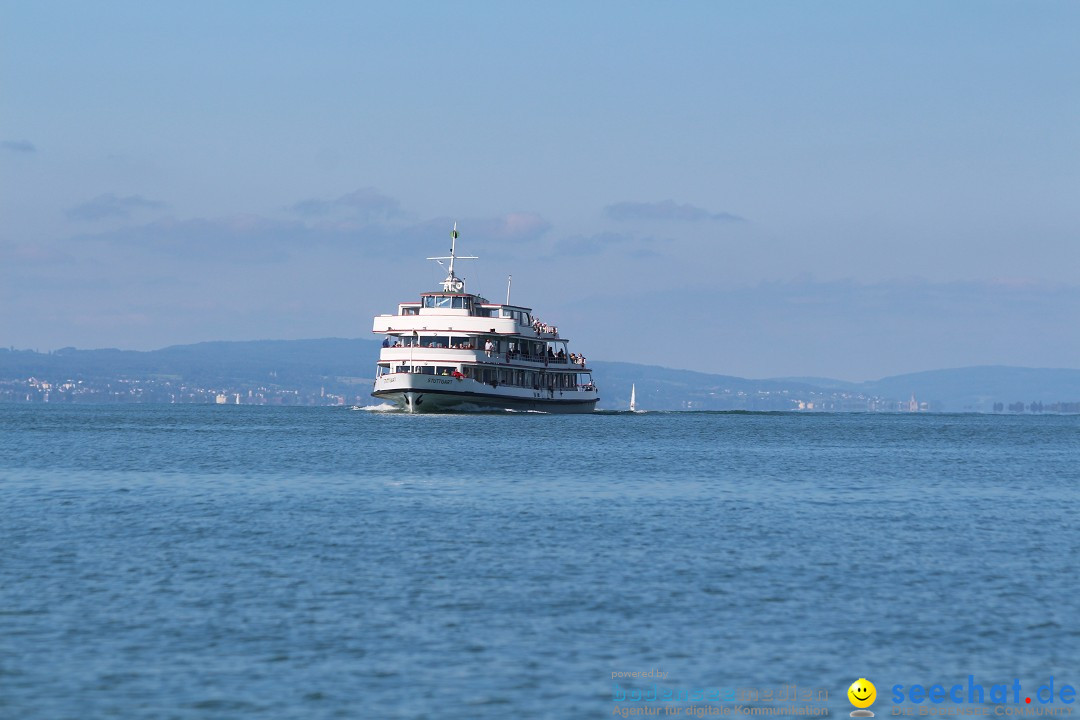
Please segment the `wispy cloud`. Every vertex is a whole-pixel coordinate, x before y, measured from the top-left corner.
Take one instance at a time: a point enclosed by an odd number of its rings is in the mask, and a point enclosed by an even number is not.
[[[488,218],[474,218],[463,221],[460,226],[462,231],[481,240],[508,241],[528,241],[537,239],[549,230],[551,226],[549,222],[536,213],[522,212],[514,212]]]
[[[557,256],[583,256],[599,254],[613,247],[625,246],[632,241],[630,235],[609,232],[590,235],[575,235],[563,238],[552,245],[552,253]]]
[[[367,187],[330,199],[307,199],[296,203],[288,208],[313,227],[325,231],[350,231],[370,238],[390,240],[405,239],[436,243],[447,236],[454,222],[458,221],[461,236],[471,243],[508,243],[533,241],[545,234],[551,227],[550,223],[536,212],[512,212],[494,216],[474,218],[434,218],[419,220],[404,210],[398,200],[384,194],[372,187]]]
[[[420,254],[439,251],[442,240],[448,245],[452,220],[439,218],[417,222],[368,221],[340,217],[283,219],[239,214],[213,218],[164,218],[147,223],[130,225],[99,233],[78,235],[74,240],[82,244],[95,243],[105,247],[115,247],[201,262],[217,260],[263,263],[284,261],[312,249],[321,248],[337,252],[343,257],[381,257],[398,254],[400,247],[417,247]],[[458,227],[469,242],[458,250],[472,251],[479,243],[500,244],[531,242],[551,226],[539,215],[528,213],[511,213],[492,217],[461,220]]]
[[[148,223],[128,226],[96,234],[79,236],[74,239],[82,243],[90,242],[132,250],[136,249],[152,254],[160,254],[199,262],[242,260],[248,262],[280,261],[287,258],[290,250],[298,250],[346,235],[347,231],[335,229],[317,229],[298,221],[281,221],[253,215],[236,215],[227,217],[181,219],[165,218]]]
[[[24,140],[18,141],[0,141],[0,148],[8,152],[24,154],[30,154],[38,152],[36,146],[31,142]]]
[[[365,219],[391,219],[399,217],[403,214],[398,200],[383,194],[373,187],[359,189],[330,200],[320,199],[307,199],[294,204],[290,209],[297,214],[307,217],[314,217],[338,214],[344,214]]]
[[[670,199],[657,202],[622,202],[606,206],[604,212],[608,218],[621,221],[662,221],[695,222],[705,221],[738,222],[745,221],[742,217],[726,212],[712,212],[690,204],[680,204]]]
[[[145,198],[140,195],[126,196],[122,197],[112,193],[107,193],[98,196],[69,210],[67,215],[71,220],[91,221],[109,218],[127,218],[135,211],[159,209],[165,207],[165,203]]]
[[[71,256],[55,243],[29,241],[31,242],[16,242],[10,243],[0,242],[0,267],[17,267],[21,270],[33,267],[56,267],[63,264],[69,264],[73,262]]]
[[[551,248],[551,256],[556,257],[576,257],[591,256],[606,253],[616,253],[624,256],[638,258],[651,258],[661,256],[654,248],[658,242],[655,238],[649,237],[643,238],[624,233],[605,232],[589,235],[574,235],[562,238],[554,243]]]

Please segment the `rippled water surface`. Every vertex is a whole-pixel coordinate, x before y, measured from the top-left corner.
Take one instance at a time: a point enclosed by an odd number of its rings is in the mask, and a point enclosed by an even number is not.
[[[802,686],[827,688],[833,716],[847,717],[846,687],[857,677],[877,678],[879,699],[893,683],[980,682],[1080,682],[1080,597],[1078,593],[1080,418],[1059,417],[735,414],[656,414],[415,416],[334,409],[167,406],[34,407],[0,405],[0,718],[603,718],[616,709],[613,673],[662,669],[668,686]]]

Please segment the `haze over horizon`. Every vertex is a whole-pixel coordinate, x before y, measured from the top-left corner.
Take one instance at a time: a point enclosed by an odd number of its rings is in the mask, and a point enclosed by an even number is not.
[[[482,258],[461,266],[467,288],[501,301],[512,272],[514,299],[561,329],[590,360],[629,361],[746,377],[822,376],[857,381],[922,370],[975,365],[1078,367],[1080,302],[1080,4],[961,2],[945,4],[786,3],[361,5],[334,1],[316,5],[104,2],[91,5],[0,3],[0,347],[149,349],[210,340],[370,337],[371,317],[436,286],[443,271],[424,257],[446,253],[452,222],[460,224],[459,251]]]

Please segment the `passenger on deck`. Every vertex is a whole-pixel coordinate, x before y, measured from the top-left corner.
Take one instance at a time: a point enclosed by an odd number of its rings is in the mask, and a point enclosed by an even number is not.
[[[485,341],[485,345],[484,347],[486,356],[491,358],[494,348],[494,343],[489,339]]]
[[[387,336],[382,343],[382,348],[389,348],[391,345],[390,341],[389,336]]]

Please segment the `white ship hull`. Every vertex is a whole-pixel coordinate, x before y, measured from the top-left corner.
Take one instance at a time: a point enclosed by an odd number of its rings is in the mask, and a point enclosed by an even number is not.
[[[596,389],[554,390],[536,390],[518,387],[500,386],[493,387],[469,378],[460,379],[416,373],[395,373],[377,378],[372,395],[405,411],[413,413],[465,412],[472,411],[534,411],[550,413],[592,413],[599,398]]]

